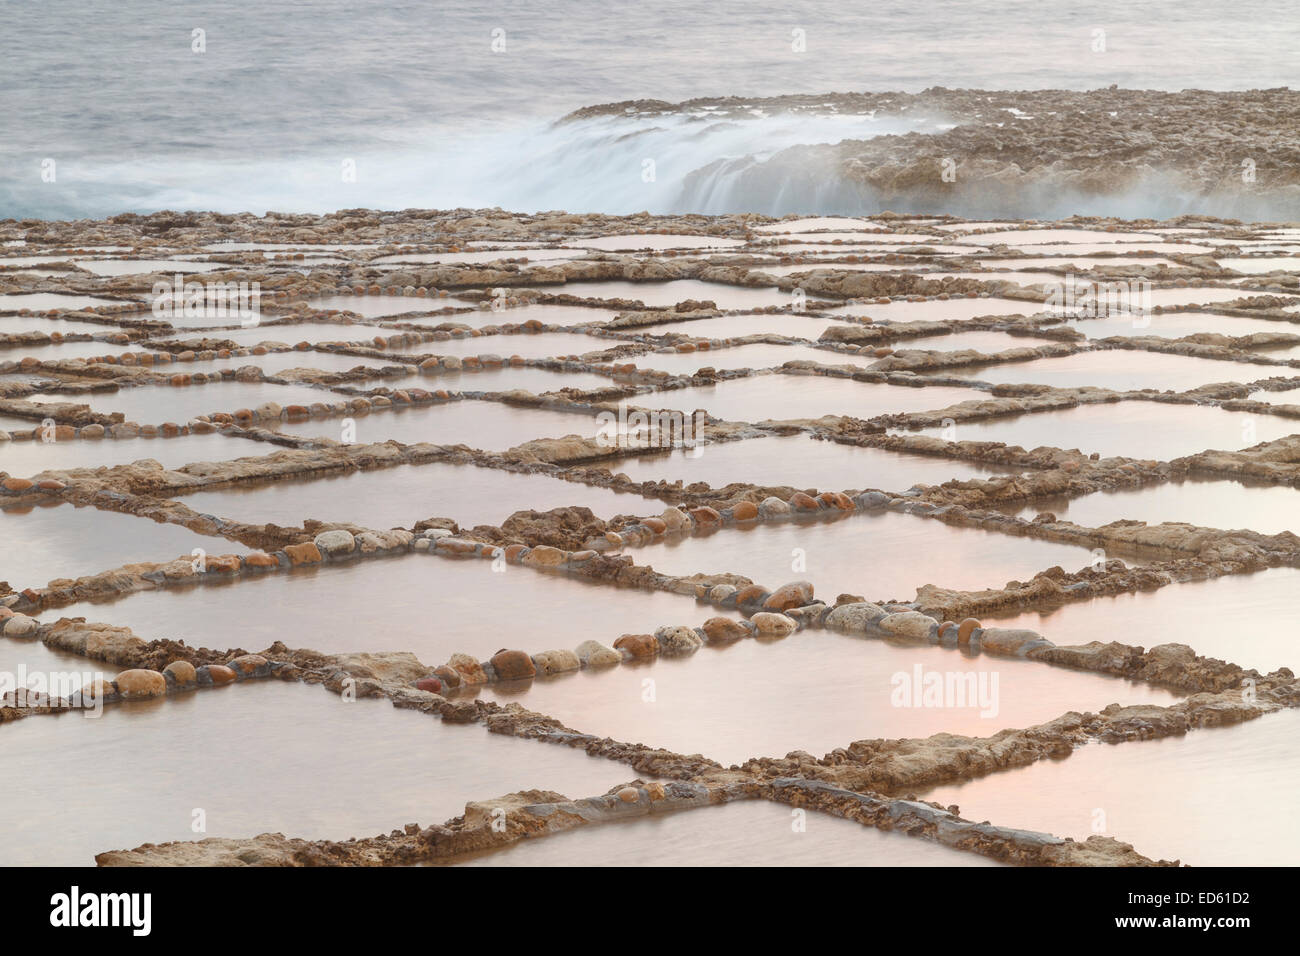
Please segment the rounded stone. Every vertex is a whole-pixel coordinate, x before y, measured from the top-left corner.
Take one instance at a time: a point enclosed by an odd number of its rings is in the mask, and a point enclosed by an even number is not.
[[[972,618],[967,618],[962,620],[958,626],[958,640],[959,644],[965,644],[969,643],[972,633],[981,626],[980,622],[976,619]]]
[[[198,669],[202,672],[204,670],[213,686],[221,686],[233,683],[237,678],[237,672],[230,667],[222,665],[214,664]],[[199,681],[203,682],[201,676]]]
[[[699,649],[703,644],[701,637],[691,628],[683,626],[665,626],[656,630],[654,637],[658,642],[661,652],[667,654],[682,654],[691,653]]]
[[[722,523],[721,515],[718,511],[710,507],[705,506],[693,509],[689,512],[691,517],[699,528],[703,529],[707,529],[719,527]]]
[[[34,637],[39,629],[39,623],[34,619],[24,614],[15,613],[3,622],[3,633],[5,637],[14,638],[27,638]]]
[[[664,800],[667,796],[666,789],[663,783],[657,781],[646,784],[645,789],[651,801],[656,802]]]
[[[768,612],[759,612],[751,617],[751,622],[755,627],[759,635],[766,636],[785,636],[797,630],[797,622],[791,618],[783,614]]]
[[[236,658],[230,661],[227,666],[241,678],[260,677],[270,675],[270,663],[263,655],[253,654],[247,654]]]
[[[511,680],[528,679],[536,676],[537,670],[531,657],[525,652],[521,650],[501,650],[489,660],[500,680]]]
[[[125,699],[143,699],[164,696],[167,692],[167,680],[161,672],[145,669],[131,669],[118,674],[115,681],[119,694]]]
[[[743,501],[736,504],[732,509],[732,516],[735,521],[749,521],[756,520],[759,515],[759,507],[752,502],[747,501]]]
[[[781,499],[774,496],[770,496],[762,501],[759,506],[759,514],[766,518],[778,517],[790,514],[791,506]]]
[[[659,645],[655,636],[648,634],[623,634],[614,643],[614,647],[634,659],[646,659],[656,656],[659,651]]]
[[[453,669],[445,665],[443,665],[434,669],[433,675],[439,679],[441,683],[449,688],[456,688],[460,686],[461,682],[461,675]]]
[[[441,693],[443,686],[442,682],[438,677],[430,676],[416,680],[414,687],[418,690],[435,693]]]
[[[703,623],[702,629],[708,642],[712,644],[730,643],[750,636],[750,631],[743,623],[724,617],[713,617]]]
[[[582,666],[591,668],[615,665],[621,663],[622,657],[620,652],[595,640],[588,640],[579,645],[574,651]]]
[[[351,532],[339,529],[323,532],[315,537],[313,543],[320,552],[330,554],[344,554],[351,553],[356,547],[355,538]]]
[[[771,611],[784,611],[794,608],[804,606],[813,603],[814,589],[812,583],[805,581],[796,581],[782,586],[768,596],[763,603],[764,610]]]
[[[634,803],[639,801],[640,797],[640,792],[637,788],[631,787],[623,787],[616,793],[619,800],[625,803]]]
[[[288,557],[292,565],[297,566],[307,564],[319,563],[323,560],[320,550],[313,542],[294,545],[287,545],[283,550]]]
[[[195,666],[186,660],[170,662],[163,670],[164,675],[170,675],[177,685],[182,687],[194,685],[197,681],[197,674]]]
[[[789,499],[789,505],[793,510],[800,511],[816,511],[821,509],[817,500],[806,494],[801,492],[797,492]]]
[[[692,523],[690,517],[684,512],[674,507],[669,507],[661,514],[660,518],[665,525],[666,532],[675,532],[690,528]]]
[[[538,674],[545,676],[579,670],[581,666],[581,661],[575,652],[564,649],[541,652],[533,656],[532,660]]]

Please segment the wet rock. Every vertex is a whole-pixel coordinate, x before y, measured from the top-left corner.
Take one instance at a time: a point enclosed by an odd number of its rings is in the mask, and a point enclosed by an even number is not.
[[[347,554],[355,550],[356,544],[354,536],[351,532],[342,529],[323,532],[315,537],[313,544],[324,554]]]
[[[617,796],[620,801],[626,803],[634,803],[639,801],[640,797],[640,791],[636,788],[631,786],[622,788],[617,791]]]
[[[275,557],[262,551],[253,551],[243,557],[243,567],[255,569],[268,569],[278,567],[278,562]]]
[[[131,669],[118,674],[115,680],[117,690],[123,699],[143,699],[164,696],[167,692],[167,681],[163,674],[157,671],[142,669]]]
[[[842,493],[836,492],[825,492],[818,496],[817,500],[823,504],[828,508],[841,511],[851,511],[855,510],[855,506],[852,500]]]
[[[733,506],[732,511],[732,518],[737,522],[758,520],[759,515],[759,507],[752,502],[746,501],[742,501]]]
[[[735,594],[735,606],[745,610],[761,608],[763,602],[767,599],[769,592],[760,585],[750,585],[738,590]]]
[[[703,643],[702,639],[692,628],[681,626],[666,626],[656,629],[655,636],[662,654],[683,654],[692,653],[700,648]]]
[[[39,629],[39,623],[34,619],[24,614],[14,613],[4,621],[2,630],[5,637],[14,638],[30,638],[35,636]]]
[[[451,689],[459,687],[462,679],[459,673],[447,665],[443,665],[434,669],[434,675],[446,686]]]
[[[242,678],[261,677],[268,676],[271,670],[269,661],[265,657],[255,654],[248,654],[236,658],[228,662],[227,666]]]
[[[917,640],[930,640],[937,632],[937,623],[933,618],[915,611],[907,611],[886,615],[875,623],[878,628],[894,636]]]
[[[768,518],[779,518],[790,514],[792,509],[789,504],[779,498],[772,496],[764,499],[760,504],[758,509],[761,517]]]
[[[169,675],[176,686],[182,688],[194,686],[197,682],[197,674],[195,666],[187,661],[172,661],[163,670],[164,675]]]
[[[477,659],[467,654],[456,653],[449,658],[447,666],[458,675],[463,683],[472,685],[483,684],[487,679],[485,671]]]
[[[788,503],[791,509],[798,512],[815,512],[820,510],[820,506],[817,500],[806,494],[801,492],[796,492],[790,499]]]
[[[797,630],[797,621],[783,614],[768,612],[759,612],[750,619],[760,636],[785,636]]]
[[[200,686],[223,686],[235,682],[237,678],[236,672],[228,666],[213,664],[197,668],[197,678]]]
[[[626,634],[619,637],[614,643],[614,647],[627,655],[630,659],[646,659],[654,657],[659,653],[659,645],[655,636],[648,634]]]
[[[718,584],[708,590],[708,599],[716,604],[722,604],[737,594],[738,590],[734,585],[724,584]]]
[[[542,545],[531,549],[522,559],[521,563],[527,566],[533,567],[554,568],[562,565],[568,560],[568,553],[553,547]]]
[[[730,643],[750,636],[750,630],[742,623],[723,617],[712,617],[701,626],[707,641],[712,644],[719,644]]]
[[[620,652],[595,640],[588,640],[579,645],[574,651],[582,666],[591,668],[604,667],[619,664],[623,660]]]
[[[692,509],[689,513],[698,529],[707,530],[720,527],[722,523],[721,515],[718,511],[706,506]]]
[[[501,650],[490,658],[490,663],[500,680],[518,680],[532,678],[537,674],[537,670],[531,657],[525,652],[521,650]]]
[[[416,681],[414,685],[416,689],[423,691],[434,693],[442,693],[443,685],[442,681],[437,677],[433,676],[429,676]]]
[[[683,531],[692,527],[692,521],[686,513],[674,507],[669,507],[662,512],[660,518],[663,522],[668,533]]]
[[[544,676],[575,671],[581,669],[581,661],[575,652],[563,649],[542,652],[533,656],[532,660],[538,674]]]
[[[980,645],[982,652],[1024,657],[1030,651],[1042,647],[1054,646],[1036,631],[1024,629],[984,628],[980,636]]]
[[[814,588],[811,582],[805,581],[797,581],[782,586],[770,594],[763,602],[763,609],[769,611],[783,611],[813,603]]]
[[[869,602],[861,602],[840,605],[831,610],[825,620],[825,625],[828,629],[843,633],[863,634],[868,632],[887,614],[882,607]]]
[[[283,549],[293,566],[298,566],[319,563],[323,560],[320,551],[314,543],[304,543],[295,545],[288,545]]]
[[[957,633],[958,643],[964,645],[969,643],[975,631],[981,628],[981,624],[977,619],[971,618],[965,618],[959,623]]]

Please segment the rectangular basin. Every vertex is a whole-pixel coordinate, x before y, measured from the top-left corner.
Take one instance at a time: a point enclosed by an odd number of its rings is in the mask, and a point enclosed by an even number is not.
[[[356,443],[368,443],[394,440],[407,444],[426,442],[445,445],[463,444],[491,451],[503,451],[533,439],[562,437],[573,434],[595,438],[602,424],[594,415],[506,405],[498,402],[467,399],[448,404],[382,411],[354,417]],[[308,438],[320,436],[342,441],[343,418],[297,422],[281,422],[277,429],[285,434]]]
[[[916,387],[854,381],[850,379],[811,375],[769,374],[727,381],[711,385],[661,391],[635,397],[635,403],[646,407],[676,409],[688,413],[700,408],[723,420],[756,422],[841,415],[867,419],[884,414],[936,410],[964,401],[981,399],[986,393],[961,387],[941,386]]]
[[[85,602],[41,613],[42,620],[76,616],[128,626],[145,640],[171,636],[194,646],[264,648],[277,640],[327,653],[409,651],[432,668],[460,651],[485,660],[506,646],[534,654],[553,649],[573,649],[589,638],[610,645],[624,633],[650,633],[662,625],[698,625],[713,614],[689,598],[663,591],[622,588],[513,564],[497,571],[488,559],[459,559],[413,553],[385,559],[370,559],[347,565],[317,566],[230,581],[135,592],[111,601]],[[425,517],[440,516],[447,508],[422,509]]]
[[[704,445],[700,447],[627,458],[604,464],[614,473],[624,473],[636,482],[657,480],[680,481],[685,485],[703,481],[719,489],[733,482],[839,491],[872,488],[903,491],[917,484],[940,484],[948,480],[982,477],[1008,471],[961,461],[816,440],[803,435],[758,438]]]
[[[748,287],[690,279],[679,279],[663,282],[638,282],[622,280],[569,282],[554,291],[579,297],[639,301],[649,308],[670,308],[684,301],[713,302],[716,308],[724,310],[748,310],[791,305],[793,301],[791,294],[775,287]]]
[[[680,334],[696,338],[722,339],[762,334],[775,334],[815,341],[829,328],[844,327],[845,322],[833,318],[794,313],[744,314],[659,323],[630,330],[646,335]]]
[[[1024,727],[1056,718],[1069,709],[1097,711],[1113,702],[1172,704],[1177,698],[1170,692],[1138,683],[1011,658],[971,657],[936,647],[906,647],[824,631],[803,631],[778,641],[746,639],[729,646],[706,645],[689,658],[659,658],[651,663],[597,671],[588,670],[541,680],[486,685],[480,694],[503,705],[513,702],[556,717],[569,727],[689,754],[697,752],[728,765],[754,757],[780,757],[798,749],[818,757],[863,738],[924,738],[941,732],[986,737],[1006,728]],[[946,697],[940,706],[904,706],[894,692],[913,682],[918,665],[923,673],[974,674],[975,695]],[[1022,823],[1017,817],[975,817]],[[985,707],[980,707],[979,682],[983,681]]]
[[[1122,391],[1153,389],[1164,391],[1185,391],[1204,385],[1229,382],[1246,383],[1261,379],[1282,370],[1266,366],[1165,353],[1126,349],[1105,349],[1019,362],[967,366],[928,373],[965,378],[997,384],[1039,384],[1062,388],[1091,386]]]
[[[575,866],[723,867],[736,866],[801,866],[978,867],[999,865],[988,858],[896,832],[889,832],[811,810],[805,818],[806,831],[794,832],[790,807],[761,800],[749,800],[611,824],[585,827],[539,839],[523,840],[499,851],[448,860],[451,865],[477,867],[510,866],[558,867]]]
[[[309,839],[342,839],[386,833],[413,821],[425,826],[463,814],[465,803],[536,787],[576,797],[595,795],[636,776],[630,768],[568,748],[491,734],[479,727],[450,726],[422,714],[393,708],[388,701],[365,699],[346,702],[319,687],[264,681],[109,707],[95,721],[72,714],[30,718],[6,740],[6,754],[16,767],[44,767],[52,783],[18,788],[0,807],[0,828],[10,835],[0,853],[3,865],[92,866],[96,852],[206,837],[240,838],[271,832]],[[94,766],[94,786],[76,783]],[[200,809],[207,829],[191,829]]]
[[[1091,528],[1122,520],[1141,520],[1153,525],[1165,522],[1179,522],[1228,530],[1249,529],[1268,535],[1287,531],[1300,535],[1300,491],[1286,486],[1241,483],[1237,481],[1190,478],[1142,487],[1100,491],[1071,499],[1054,497],[1036,498],[1030,501],[994,505],[995,510],[1032,517],[1036,513],[1049,512],[1059,517]]]
[[[1025,580],[1055,565],[1075,572],[1093,560],[1090,548],[970,527],[955,527],[938,520],[893,512],[855,513],[838,520],[790,520],[727,528],[714,533],[675,538],[631,551],[638,564],[650,564],[659,572],[683,575],[726,572],[740,574],[770,588],[801,579],[814,582],[817,597],[831,604],[840,592],[863,596],[868,600],[915,600],[915,590],[926,583],[964,591],[1003,587],[1010,580]]]
[[[94,468],[127,464],[144,459],[156,460],[169,470],[194,462],[223,461],[245,457],[259,457],[280,450],[279,446],[269,445],[217,433],[169,438],[153,438],[88,440],[80,439],[47,443],[39,440],[0,443],[0,470],[15,476],[30,478],[38,473],[53,469]],[[39,424],[28,421],[10,428],[0,421],[0,430],[31,432]]]
[[[147,561],[166,562],[199,549],[211,554],[240,553],[248,549],[226,539],[198,534],[180,525],[156,522],[148,518],[68,504],[0,508],[0,540],[6,544],[0,553],[0,580],[7,580],[14,589],[45,587],[51,580],[91,575],[131,563]]]
[[[59,402],[89,405],[92,411],[102,414],[122,413],[126,420],[141,424],[184,423],[198,416],[221,412],[232,413],[239,409],[253,409],[271,401],[282,406],[297,404],[330,403],[345,400],[342,394],[305,385],[280,385],[272,383],[230,381],[178,387],[166,385],[138,386],[88,394],[45,392],[27,396],[33,402]]]
[[[1039,302],[995,297],[980,298],[953,298],[945,300],[936,299],[916,302],[906,301],[892,301],[884,305],[871,302],[845,306],[825,314],[831,317],[839,315],[866,316],[878,322],[959,321],[985,316],[1033,315],[1045,310]]]
[[[1293,866],[1300,851],[1300,828],[1290,798],[1300,773],[1300,754],[1294,744],[1300,732],[1300,712],[1289,710],[1234,726],[1196,730],[1182,737],[1084,746],[1062,761],[1046,761],[920,794],[925,799],[958,805],[966,818],[1015,821],[1016,825],[1082,841],[1099,830],[1133,845],[1138,851],[1154,859],[1176,860],[1195,866]]]
[[[349,522],[371,529],[411,528],[416,522],[435,513],[455,518],[464,528],[499,523],[518,510],[546,511],[558,507],[581,506],[590,508],[599,517],[610,518],[619,513],[652,513],[663,508],[658,500],[536,474],[520,474],[499,469],[439,463],[398,466],[302,480],[242,483],[225,488],[182,495],[179,499],[197,511],[255,524],[273,523],[294,528],[308,517],[331,522]]]
[[[1037,630],[1059,645],[1084,644],[1094,640],[1117,640],[1149,648],[1164,643],[1187,644],[1202,656],[1220,659],[1266,674],[1282,666],[1300,670],[1300,646],[1286,623],[1293,614],[1295,594],[1300,593],[1300,569],[1283,567],[1242,575],[1230,575],[1208,580],[1172,584],[1154,591],[1101,597],[1047,611],[1034,611],[1000,617],[984,615],[984,625]],[[1122,633],[1115,634],[1116,622],[1122,622]]]
[[[953,441],[996,441],[1031,449],[1044,446],[1095,452],[1105,457],[1118,456],[1165,461],[1196,454],[1208,449],[1237,450],[1283,437],[1300,429],[1295,421],[1270,416],[1228,411],[1215,407],[1140,401],[1125,401],[1117,403],[1089,404],[1072,408],[960,423],[946,436]],[[920,431],[941,438],[941,427]]]

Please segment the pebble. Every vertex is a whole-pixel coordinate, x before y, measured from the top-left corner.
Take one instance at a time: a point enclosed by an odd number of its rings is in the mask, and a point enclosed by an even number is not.
[[[647,634],[623,634],[614,643],[614,648],[624,652],[632,659],[647,659],[656,656],[659,652],[659,644],[655,636]]]
[[[441,693],[443,687],[443,683],[438,677],[430,676],[416,680],[414,687],[419,690],[435,693]]]
[[[750,636],[750,631],[744,624],[725,617],[713,617],[706,621],[701,627],[709,643],[729,643]]]
[[[39,629],[39,623],[34,619],[24,614],[14,613],[3,622],[3,635],[10,638],[27,638],[34,637]]]
[[[783,614],[768,612],[760,612],[752,616],[751,622],[756,628],[759,635],[766,636],[785,636],[797,630],[797,622],[791,618]]]
[[[609,666],[621,663],[622,657],[620,652],[595,640],[588,640],[579,645],[574,651],[582,666],[591,668]]]
[[[662,653],[669,654],[680,654],[691,653],[699,649],[703,644],[701,637],[691,628],[683,626],[665,626],[657,629],[654,635]]]
[[[959,623],[958,630],[958,644],[969,644],[973,632],[981,627],[980,623],[977,619],[971,618],[966,618]]]
[[[765,599],[762,606],[767,611],[784,611],[794,608],[804,606],[813,603],[814,589],[812,583],[805,581],[798,581],[784,585],[773,592]]]
[[[197,682],[197,675],[196,668],[189,661],[172,661],[163,670],[164,675],[170,675],[177,686],[182,687],[194,686]]]
[[[343,554],[350,553],[355,550],[356,544],[355,538],[351,532],[342,529],[323,532],[315,537],[313,543],[320,552],[327,554]]]
[[[166,679],[161,672],[145,669],[131,669],[118,674],[114,682],[122,699],[145,699],[166,695],[168,687]]]
[[[525,652],[521,650],[501,650],[491,657],[490,662],[500,680],[513,680],[528,679],[536,676],[537,670],[531,657]]]
[[[572,651],[562,649],[542,652],[533,656],[532,661],[538,674],[545,676],[579,670],[581,666],[581,662],[577,654]]]

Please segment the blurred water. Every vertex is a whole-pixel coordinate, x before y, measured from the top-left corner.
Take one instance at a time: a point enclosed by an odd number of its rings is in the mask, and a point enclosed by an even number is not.
[[[747,127],[684,121],[633,135],[626,120],[551,127],[553,120],[581,106],[625,99],[924,89],[933,86],[1003,89],[1123,87],[1242,89],[1291,83],[1290,31],[1278,28],[1296,16],[1284,0],[1258,0],[1248,17],[1227,17],[1212,0],[1150,3],[1138,9],[1118,0],[1080,6],[1057,0],[971,5],[945,0],[921,7],[898,0],[857,5],[811,0],[792,7],[769,0],[612,5],[581,1],[488,0],[472,5],[406,0],[364,6],[340,0],[178,3],[149,0],[120,5],[80,0],[41,3],[13,0],[4,4],[0,51],[0,216],[68,217],[173,208],[321,211],[346,207],[475,206],[627,212],[693,201],[717,209],[754,199],[729,195],[725,184],[697,176],[691,196],[682,192],[687,175],[721,159],[749,164],[778,147],[933,126],[943,117],[774,120]],[[792,202],[833,206],[841,197],[828,195],[766,196],[770,212]],[[654,184],[642,181],[641,159],[653,154],[658,166]],[[1094,28],[1106,29],[1106,54],[1089,49]],[[344,184],[340,171],[345,158],[356,161],[357,181]],[[56,182],[41,181],[44,159],[56,161]],[[205,30],[206,52],[191,52],[195,29]],[[806,32],[806,53],[791,50],[796,28]]]

